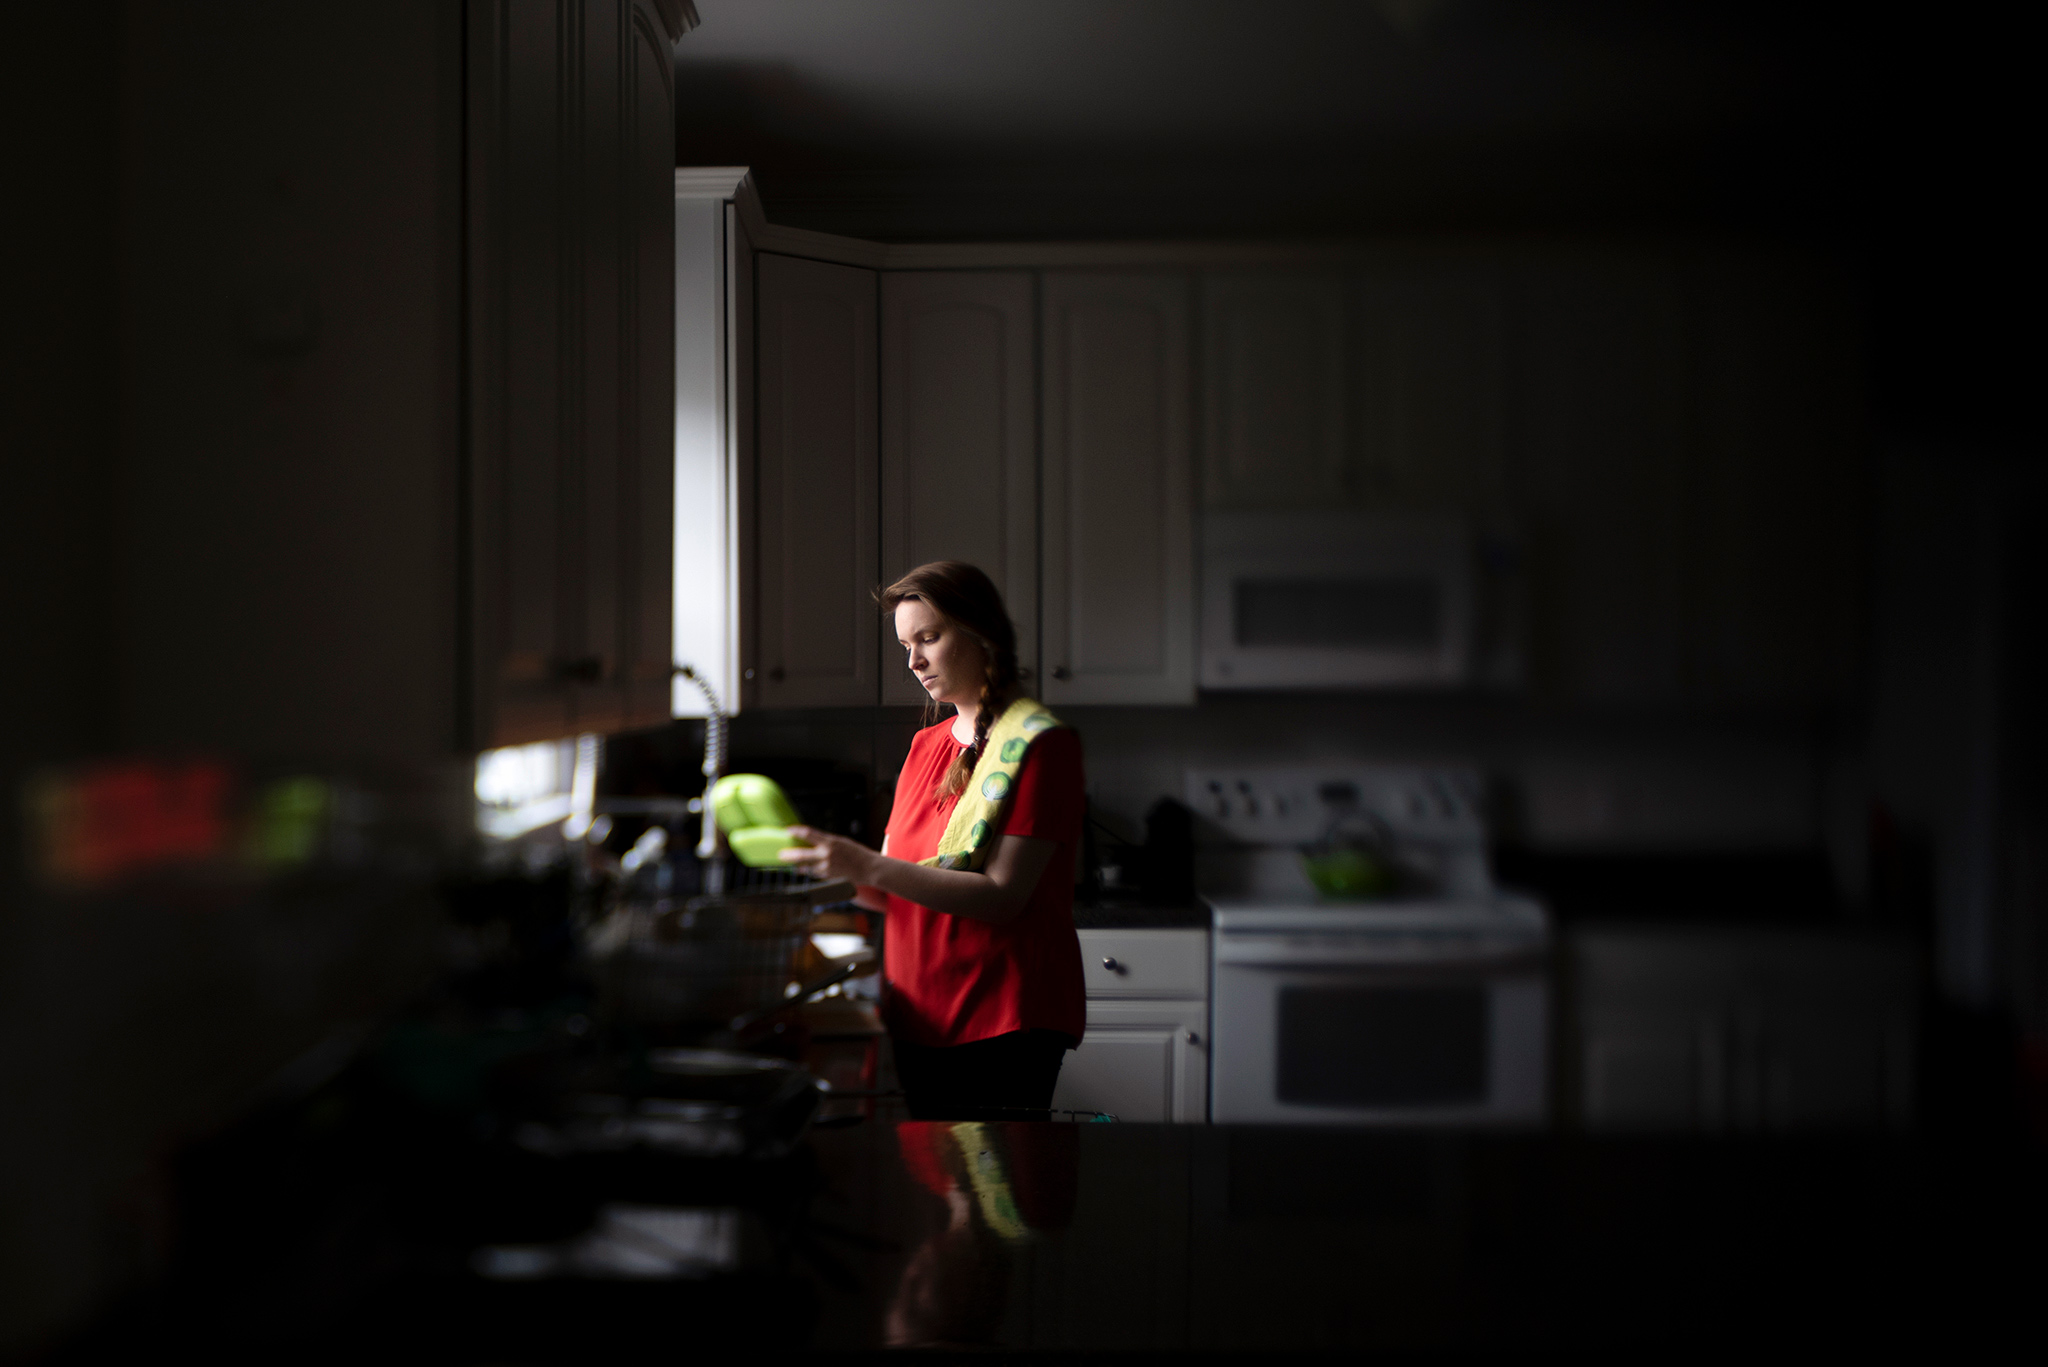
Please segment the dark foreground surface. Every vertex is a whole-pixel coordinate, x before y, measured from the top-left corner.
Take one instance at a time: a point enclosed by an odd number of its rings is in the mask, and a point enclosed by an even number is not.
[[[474,1123],[395,1118],[332,1090],[204,1145],[181,1164],[179,1222],[156,1290],[106,1319],[59,1355],[71,1361],[183,1349],[294,1360],[413,1356],[448,1362],[561,1362],[803,1347],[984,1346],[1031,1350],[1492,1349],[1625,1345],[1663,1350],[1782,1344],[1965,1347],[2028,1326],[2044,1269],[2042,1160],[2034,1149],[1876,1138],[1697,1141],[1111,1125],[941,1125],[873,1119],[812,1131],[779,1157],[686,1157],[642,1147],[552,1156]]]

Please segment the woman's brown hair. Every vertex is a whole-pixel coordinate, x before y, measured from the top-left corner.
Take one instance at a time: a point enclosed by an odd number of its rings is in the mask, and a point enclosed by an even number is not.
[[[980,568],[966,562],[942,561],[921,565],[876,594],[884,613],[892,615],[903,601],[923,601],[980,646],[985,663],[974,738],[942,778],[935,797],[955,796],[965,790],[999,711],[1012,698],[1020,681],[1015,630],[996,586]],[[926,722],[931,725],[943,717],[943,705],[934,700],[927,703]]]

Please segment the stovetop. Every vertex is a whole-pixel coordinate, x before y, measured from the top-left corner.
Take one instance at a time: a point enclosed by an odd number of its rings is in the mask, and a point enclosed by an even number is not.
[[[1468,931],[1540,941],[1548,936],[1548,916],[1540,903],[1515,893],[1498,892],[1488,895],[1451,898],[1365,899],[1352,901],[1268,896],[1211,899],[1215,930],[1219,935],[1248,934],[1272,935],[1297,930],[1305,934],[1365,936],[1413,934],[1419,932],[1454,933]]]

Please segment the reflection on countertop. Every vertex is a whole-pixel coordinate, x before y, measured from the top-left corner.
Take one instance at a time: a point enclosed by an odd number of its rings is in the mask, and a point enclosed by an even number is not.
[[[396,1344],[452,1362],[586,1360],[648,1350],[985,1346],[1026,1350],[1509,1349],[1782,1341],[1965,1343],[2017,1317],[2044,1267],[2036,1231],[2048,1210],[2039,1151],[1974,1143],[1967,1151],[1902,1137],[1717,1141],[1143,1125],[935,1124],[879,1119],[813,1130],[797,1146],[756,1158],[635,1151],[544,1152],[469,1124],[410,1129],[338,1110],[334,1096],[199,1158],[209,1202],[182,1236],[162,1291],[77,1347],[82,1357],[188,1339],[302,1357],[358,1357]]]
[[[810,1219],[873,1241],[858,1288],[816,1279],[816,1347],[982,1345],[1021,1350],[1315,1350],[1581,1347],[1827,1339],[1964,1343],[2017,1316],[2045,1259],[2000,1262],[2045,1207],[2037,1159],[1973,1167],[1898,1141],[1707,1142],[1177,1126],[902,1126],[818,1137],[821,1183]]]

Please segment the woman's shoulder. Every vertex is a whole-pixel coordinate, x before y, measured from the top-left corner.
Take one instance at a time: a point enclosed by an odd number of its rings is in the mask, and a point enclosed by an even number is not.
[[[1023,768],[1027,771],[1035,770],[1041,773],[1056,773],[1078,777],[1082,762],[1082,744],[1079,734],[1070,727],[1060,726],[1042,732],[1033,740],[1024,760]]]
[[[1032,750],[1038,752],[1079,755],[1082,747],[1079,733],[1069,726],[1062,725],[1042,731],[1033,741]]]

